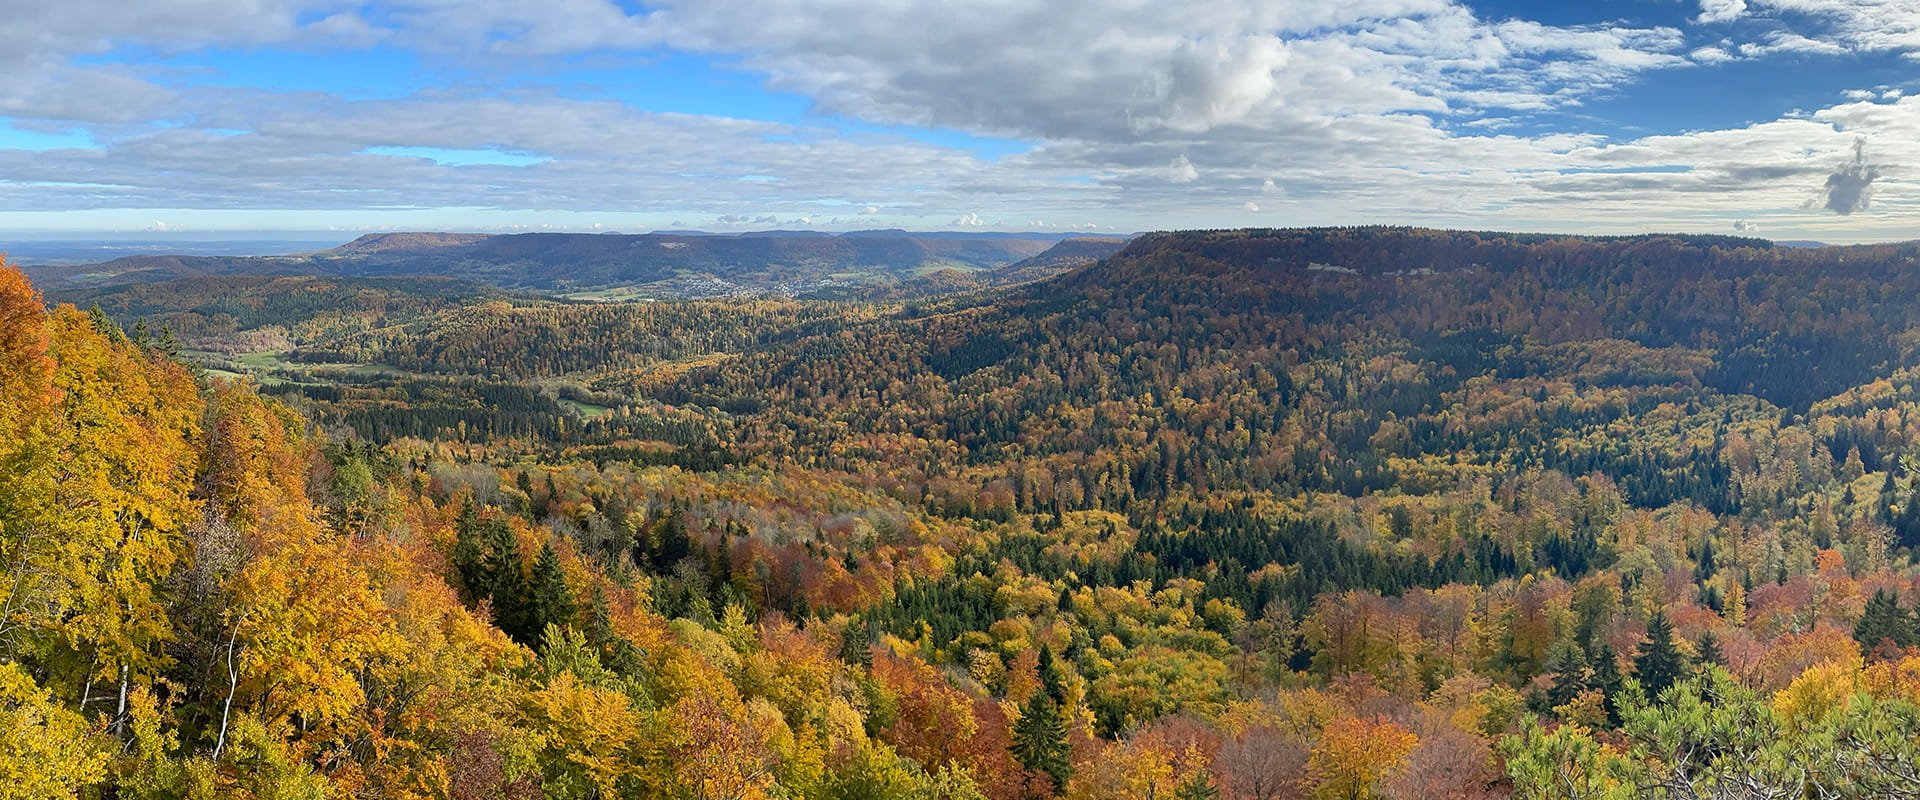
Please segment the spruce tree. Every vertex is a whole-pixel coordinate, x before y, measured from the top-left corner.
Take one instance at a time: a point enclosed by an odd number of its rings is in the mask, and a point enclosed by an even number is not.
[[[658,545],[653,554],[653,565],[655,569],[663,572],[672,569],[675,564],[688,557],[692,551],[692,542],[687,530],[683,512],[678,508],[672,508],[667,511],[658,540]]]
[[[1649,699],[1656,698],[1683,675],[1685,666],[1682,655],[1674,643],[1672,626],[1662,611],[1656,611],[1649,620],[1646,637],[1640,644],[1635,660],[1635,673]]]
[[[1623,679],[1619,671],[1616,654],[1611,645],[1602,643],[1594,655],[1589,685],[1600,692],[1603,698],[1603,706],[1608,716],[1609,724],[1617,727],[1620,723],[1618,700],[1623,687]]]
[[[1064,705],[1066,700],[1064,683],[1050,647],[1042,647],[1037,660],[1037,672],[1044,692],[1057,705]]]
[[[569,587],[559,558],[551,543],[546,543],[533,564],[527,595],[527,610],[526,633],[531,636],[541,636],[548,625],[566,627],[574,624],[575,602]]]
[[[1176,788],[1175,800],[1220,800],[1221,794],[1208,775],[1204,773],[1193,773]]]
[[[485,531],[483,543],[485,552],[479,570],[479,585],[475,590],[476,597],[484,596],[491,599],[496,625],[522,643],[537,642],[539,631],[527,631],[526,620],[524,561],[519,551],[517,539],[505,520],[490,519],[481,524]]]
[[[708,572],[711,585],[717,602],[721,602],[721,594],[734,580],[730,535],[724,530],[719,537],[715,548],[709,555]]]
[[[862,667],[870,667],[872,663],[872,633],[867,623],[856,616],[850,619],[843,630],[842,642],[839,655],[841,660],[845,663]]]
[[[1698,668],[1705,669],[1711,666],[1725,666],[1724,656],[1717,642],[1717,638],[1710,630],[1702,634],[1696,645],[1695,663]]]
[[[1863,615],[1854,629],[1854,637],[1860,644],[1863,654],[1870,656],[1875,650],[1882,647],[1903,648],[1916,644],[1915,622],[1911,614],[1900,606],[1897,596],[1888,590],[1882,589],[1875,592],[1866,605]]]
[[[1070,773],[1066,723],[1059,705],[1047,691],[1036,692],[1025,706],[1018,721],[1013,725],[1011,750],[1015,760],[1030,771],[1045,774],[1050,778],[1056,794],[1065,786]]]
[[[484,573],[485,551],[482,526],[472,500],[469,496],[463,499],[462,507],[455,521],[456,541],[452,556],[453,563],[461,580],[466,599],[471,606],[488,595]]]
[[[1703,583],[1713,577],[1717,571],[1717,561],[1712,542],[1710,539],[1703,542],[1696,564],[1694,573],[1696,580]]]
[[[1544,708],[1538,709],[1544,712],[1572,702],[1582,690],[1588,687],[1587,660],[1579,646],[1570,639],[1563,638],[1555,643],[1549,653],[1546,668],[1557,675],[1543,697]]]
[[[584,615],[583,626],[586,639],[599,653],[601,663],[616,673],[625,676],[640,676],[645,669],[645,654],[633,643],[620,635],[613,627],[610,608],[601,589],[595,585],[592,598]]]

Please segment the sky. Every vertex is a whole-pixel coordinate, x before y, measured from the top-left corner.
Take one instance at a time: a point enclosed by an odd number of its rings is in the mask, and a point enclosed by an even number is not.
[[[1920,2],[1910,0],[721,0],[0,0],[0,237],[170,236],[399,230],[926,229],[1127,232],[1163,229],[1375,224],[1586,233],[1705,232],[1841,242],[1919,239]]]

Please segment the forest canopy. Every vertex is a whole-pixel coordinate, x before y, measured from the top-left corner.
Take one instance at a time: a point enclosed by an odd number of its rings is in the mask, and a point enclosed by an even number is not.
[[[16,269],[0,275],[0,797],[773,798],[1556,798],[1913,795],[1920,734],[1920,481],[1920,278],[1914,245],[1794,250],[1734,237],[1582,237],[1352,228],[1153,234],[1098,262],[1020,287],[905,300],[730,300],[582,303],[438,281],[218,277],[97,294],[93,310],[46,302]]]

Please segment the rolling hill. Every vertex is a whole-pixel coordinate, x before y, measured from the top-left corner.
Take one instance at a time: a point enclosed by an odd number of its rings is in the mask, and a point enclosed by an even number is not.
[[[639,296],[696,297],[799,294],[824,287],[894,284],[943,269],[969,273],[994,269],[1041,254],[1066,237],[1051,235],[917,234],[881,231],[842,235],[790,234],[741,235],[536,233],[505,235],[426,233],[372,233],[336,248],[306,254],[262,257],[153,255],[132,256],[95,264],[28,266],[29,276],[49,291],[211,276],[260,275],[319,275],[335,277],[444,277],[505,288],[561,293],[620,288]]]

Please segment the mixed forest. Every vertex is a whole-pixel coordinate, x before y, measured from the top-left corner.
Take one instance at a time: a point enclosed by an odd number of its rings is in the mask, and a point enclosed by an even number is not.
[[[1920,262],[1920,244],[1808,249],[1715,236],[1572,237],[1374,228],[1153,233],[1108,257],[1030,264],[1011,288],[961,281],[944,294],[593,303],[425,277],[204,277],[43,297],[19,271],[0,266],[0,798],[852,798],[1154,800],[1920,797]]]

